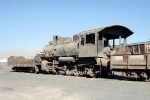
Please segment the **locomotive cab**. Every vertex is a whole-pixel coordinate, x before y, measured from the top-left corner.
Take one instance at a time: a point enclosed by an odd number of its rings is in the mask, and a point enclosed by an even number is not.
[[[91,77],[93,72],[95,73],[98,72],[98,74],[103,73],[103,71],[105,71],[109,70],[110,63],[109,65],[110,59],[110,55],[111,55],[117,52],[118,54],[117,50],[122,51],[125,49],[126,43],[126,38],[134,33],[127,28],[122,26],[116,25],[113,26],[107,27],[94,29],[92,30],[84,31],[79,33],[80,38],[79,41],[79,56],[78,60],[79,66],[85,66],[88,71],[87,72]],[[110,45],[110,41],[113,41],[112,46]],[[120,43],[115,43],[118,38],[119,42]],[[123,38],[123,43],[121,43],[121,41]],[[91,67],[92,69],[94,71],[91,71]],[[116,46],[117,45],[119,46]]]
[[[107,51],[113,49],[118,45],[117,47],[120,48],[125,48],[126,44],[126,38],[132,34],[134,33],[132,32],[128,29],[122,26],[115,25],[113,26],[101,28],[85,31],[79,33],[80,37],[79,42],[79,57],[83,58],[84,57],[102,57],[102,59],[105,55],[105,51]],[[114,43],[116,42],[114,41],[118,39],[119,41],[119,46],[118,43]],[[110,41],[113,41],[112,46],[110,45]],[[123,38],[123,43],[121,43],[121,41]]]

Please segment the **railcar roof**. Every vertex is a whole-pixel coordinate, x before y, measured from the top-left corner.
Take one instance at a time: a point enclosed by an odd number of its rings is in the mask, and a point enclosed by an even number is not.
[[[88,30],[80,32],[79,31],[79,35],[83,35],[93,33],[97,33],[102,32],[106,30],[109,32],[109,30],[114,29],[122,32],[124,34],[120,34],[120,36],[122,36],[126,38],[127,37],[128,37],[134,33],[131,31],[131,30],[124,26],[118,25],[114,25],[110,26],[99,28]],[[119,34],[118,33],[118,35],[119,35]]]

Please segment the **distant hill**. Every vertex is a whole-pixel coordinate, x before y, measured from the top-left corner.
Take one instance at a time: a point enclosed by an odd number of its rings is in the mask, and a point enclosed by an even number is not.
[[[23,56],[28,59],[30,58],[34,58],[36,54],[41,52],[43,50],[33,50],[31,51],[24,51],[26,52],[22,51],[0,51],[0,61],[5,61],[5,59],[7,59],[11,56]]]

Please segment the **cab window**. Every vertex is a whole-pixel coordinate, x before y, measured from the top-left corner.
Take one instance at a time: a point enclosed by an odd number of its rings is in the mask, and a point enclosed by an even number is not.
[[[95,34],[94,33],[92,34],[87,34],[86,37],[86,44],[95,44]]]

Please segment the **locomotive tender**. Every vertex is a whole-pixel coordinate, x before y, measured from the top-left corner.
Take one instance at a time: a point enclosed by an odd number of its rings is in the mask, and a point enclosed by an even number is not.
[[[118,25],[114,25],[112,26],[104,27],[80,32],[80,33],[74,35],[73,38],[73,42],[70,37],[65,37],[53,36],[53,41],[50,41],[48,45],[44,48],[41,58],[41,66],[37,66],[36,69],[36,73],[38,73],[41,71],[47,73],[59,74],[72,75],[79,76],[77,75],[84,76],[88,76],[92,77],[101,75],[102,76],[106,76],[110,70],[110,59],[111,55],[121,54],[120,55],[126,54],[130,54],[130,52],[126,50],[126,38],[133,34],[133,32],[129,29],[123,26]],[[119,40],[119,45],[117,48],[116,45],[115,40]],[[112,43],[114,44],[110,45],[110,41],[114,42]],[[123,39],[123,43],[121,43],[122,41]]]
[[[147,42],[141,42],[137,43],[129,44],[126,46],[126,50],[128,50],[131,54],[122,55],[116,54],[118,55],[112,55],[110,58],[110,70],[115,71],[121,71],[123,75],[127,80],[132,78],[133,79],[139,80],[150,81],[150,43],[149,41]]]

